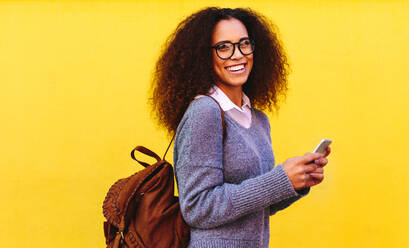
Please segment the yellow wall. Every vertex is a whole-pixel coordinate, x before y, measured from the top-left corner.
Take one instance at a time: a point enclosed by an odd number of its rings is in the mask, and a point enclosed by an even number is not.
[[[331,138],[334,142],[324,182],[313,189],[309,196],[271,218],[271,247],[408,247],[409,165],[407,157],[409,134],[409,82],[408,78],[409,38],[409,1],[196,1],[153,1],[0,1],[0,55],[1,173],[0,238],[2,247],[104,247],[102,223],[103,219],[101,205],[109,186],[118,178],[127,176],[142,167],[130,161],[129,152],[134,145],[142,144],[160,153],[165,150],[168,140],[164,132],[158,130],[149,115],[146,102],[150,75],[161,45],[179,21],[194,11],[209,5],[234,7],[249,6],[267,15],[279,26],[292,66],[289,95],[278,116],[271,116],[273,145],[278,161],[312,150],[321,138]]]

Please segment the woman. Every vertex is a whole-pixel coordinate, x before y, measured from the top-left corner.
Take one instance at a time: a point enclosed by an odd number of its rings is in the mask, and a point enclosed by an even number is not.
[[[323,179],[323,168],[327,163],[327,154],[309,153],[301,157],[291,158],[274,167],[274,156],[271,146],[270,129],[268,117],[256,108],[272,110],[278,108],[279,98],[284,95],[287,88],[287,75],[288,67],[285,55],[272,26],[265,18],[249,9],[230,9],[206,8],[186,18],[168,40],[164,50],[157,63],[154,78],[152,103],[158,120],[171,134],[175,134],[174,161],[182,215],[191,228],[191,239],[188,247],[269,247],[269,216],[285,208],[309,192],[309,188],[320,183]],[[214,100],[204,95],[210,95],[218,102],[223,110],[226,122],[224,136],[220,108]]]

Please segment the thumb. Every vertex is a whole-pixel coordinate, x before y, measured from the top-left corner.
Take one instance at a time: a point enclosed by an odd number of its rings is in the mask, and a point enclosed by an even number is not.
[[[320,158],[324,156],[323,154],[319,153],[308,153],[304,155],[301,159],[302,162],[304,163],[308,163]]]

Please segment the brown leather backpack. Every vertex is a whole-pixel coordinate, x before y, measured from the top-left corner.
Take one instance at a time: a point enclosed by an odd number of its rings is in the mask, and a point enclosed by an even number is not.
[[[183,219],[181,215],[178,198],[174,196],[174,176],[172,166],[166,161],[150,150],[142,146],[137,146],[131,153],[132,157],[146,168],[127,178],[118,180],[109,190],[103,204],[103,213],[107,220],[104,224],[104,230],[106,242],[108,248],[116,248],[120,247],[127,248],[154,248],[171,248],[169,247],[182,248],[187,247],[189,240],[190,229]],[[158,161],[151,165],[137,160],[134,155],[135,150],[154,158]]]
[[[157,154],[142,146],[138,146],[132,150],[131,157],[146,168],[126,178],[118,180],[109,190],[103,204],[103,214],[107,220],[104,224],[104,232],[106,240],[107,248],[184,248],[188,246],[190,235],[190,227],[186,224],[181,215],[178,197],[174,196],[174,174],[172,165],[165,160],[165,157],[175,136],[174,135],[162,159]],[[158,161],[151,165],[147,163],[137,160],[134,155],[135,150],[154,158]],[[225,134],[225,122],[223,112],[219,104],[221,112],[223,131],[223,137]]]

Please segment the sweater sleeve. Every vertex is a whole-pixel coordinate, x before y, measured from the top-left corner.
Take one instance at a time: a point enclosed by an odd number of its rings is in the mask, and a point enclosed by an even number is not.
[[[297,192],[297,195],[286,199],[279,202],[271,205],[270,208],[270,215],[274,215],[275,213],[288,207],[301,198],[305,196],[309,193],[310,189],[311,188],[306,188],[304,189],[295,191]]]
[[[278,165],[268,172],[259,176],[245,180],[238,184],[224,183],[223,176],[222,153],[222,129],[220,111],[216,103],[211,104],[212,99],[203,98],[193,102],[189,108],[178,129],[176,138],[174,155],[176,176],[178,183],[179,198],[182,214],[186,222],[191,226],[204,229],[216,227],[233,221],[249,213],[260,210],[284,200],[298,195],[293,188],[282,166]],[[199,104],[206,101],[208,104]]]

